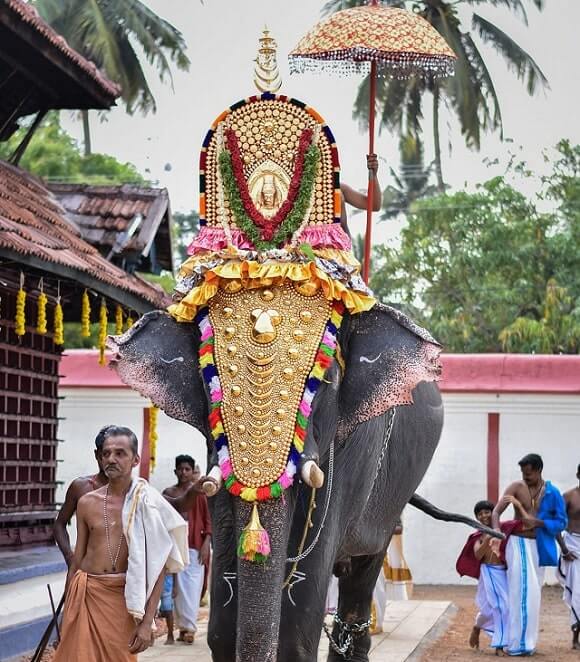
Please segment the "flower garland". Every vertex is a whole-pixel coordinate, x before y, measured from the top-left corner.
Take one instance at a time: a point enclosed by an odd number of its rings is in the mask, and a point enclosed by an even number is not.
[[[127,332],[133,325],[134,323],[134,320],[131,312],[129,312],[126,319],[126,324],[125,328]]]
[[[105,355],[106,341],[108,329],[108,312],[106,302],[102,297],[99,315],[99,329],[98,338],[99,358],[98,363],[102,366],[106,365]]]
[[[56,303],[54,311],[53,326],[53,330],[54,336],[53,338],[55,345],[64,345],[64,322],[63,311],[61,303],[61,299],[60,295],[56,298]]]
[[[284,220],[291,210],[299,191],[304,169],[305,155],[312,142],[313,134],[313,129],[305,129],[302,133],[299,141],[294,170],[286,199],[273,217],[269,219],[263,216],[256,208],[250,194],[244,174],[243,164],[237,137],[232,128],[225,131],[227,146],[232,158],[232,168],[236,181],[239,193],[246,212],[255,225],[263,229],[261,234],[262,240],[271,240],[277,228]]]
[[[149,433],[150,455],[150,469],[152,473],[156,466],[157,453],[158,431],[157,425],[158,421],[159,408],[153,405],[152,404],[148,411],[149,419]]]
[[[201,372],[210,394],[210,408],[209,421],[211,433],[218,453],[218,459],[225,485],[230,493],[250,502],[268,500],[280,497],[285,489],[292,486],[302,452],[313,399],[321,383],[326,370],[330,365],[336,351],[337,342],[336,337],[341,324],[345,308],[341,301],[335,301],[310,373],[307,380],[296,418],[295,428],[286,468],[280,477],[269,485],[256,488],[245,486],[234,475],[228,448],[228,439],[224,427],[221,408],[223,399],[223,394],[215,360],[214,351],[215,339],[207,308],[202,309],[197,315],[195,320],[199,327],[201,334],[199,353],[199,361]]]
[[[23,288],[23,279],[21,276],[21,284],[17,294],[16,303],[15,326],[15,334],[20,337],[25,335],[26,331],[25,325],[26,325],[25,313],[26,293]]]
[[[268,240],[262,238],[262,234],[246,211],[236,179],[230,152],[225,149],[219,153],[219,164],[220,172],[229,203],[237,224],[250,240],[257,250],[267,250],[276,248],[285,240],[287,236],[293,234],[301,224],[309,207],[316,177],[320,153],[318,148],[315,144],[311,144],[305,153],[303,171],[298,192],[291,210],[287,215],[272,238]]]
[[[91,333],[90,324],[90,319],[91,309],[90,302],[87,290],[85,289],[82,296],[81,321],[81,337],[90,337]]]
[[[43,335],[47,333],[47,325],[46,308],[48,300],[43,288],[43,282],[41,278],[40,289],[40,293],[37,302],[37,326],[36,330],[38,334]]]
[[[123,332],[123,310],[121,305],[117,304],[116,308],[115,317],[115,335],[121,335]]]

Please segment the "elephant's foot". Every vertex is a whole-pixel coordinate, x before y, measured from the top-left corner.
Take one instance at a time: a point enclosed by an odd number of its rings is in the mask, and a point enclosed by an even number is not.
[[[301,474],[302,480],[309,486],[313,488],[318,489],[323,486],[325,477],[323,472],[314,460],[308,460],[302,463]]]
[[[219,466],[213,466],[208,475],[206,480],[202,484],[202,489],[206,496],[209,497],[214,496],[218,492],[221,487],[223,481],[222,480],[221,470]]]

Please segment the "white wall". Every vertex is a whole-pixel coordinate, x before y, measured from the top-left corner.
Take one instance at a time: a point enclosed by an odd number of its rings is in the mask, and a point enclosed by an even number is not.
[[[68,484],[76,477],[97,472],[94,457],[94,439],[100,428],[107,424],[127,426],[133,430],[141,442],[143,430],[143,408],[150,406],[150,402],[129,389],[89,388],[61,388],[58,394],[64,397],[59,406],[59,416],[64,418],[60,421],[58,435],[64,442],[59,446],[57,480],[64,482],[57,492],[57,501],[62,502]],[[174,483],[175,477],[173,473],[175,456],[184,453],[192,455],[204,471],[206,467],[206,446],[202,435],[190,426],[170,418],[160,412],[158,420],[157,466],[149,481],[157,488],[162,489]]]
[[[538,452],[543,456],[545,467],[544,475],[563,490],[575,484],[575,471],[580,459],[580,396],[444,394],[445,422],[442,437],[432,463],[418,491],[439,507],[471,515],[474,503],[487,497],[487,413],[500,412],[500,492],[511,481],[519,478],[517,462],[525,453]],[[61,388],[60,416],[64,417],[59,426],[59,437],[65,441],[59,448],[58,480],[65,482],[56,495],[60,502],[64,497],[64,490],[73,478],[95,472],[93,453],[95,435],[103,425],[113,423],[130,427],[142,438],[143,409],[149,402],[128,389],[82,388]],[[455,572],[455,560],[470,530],[463,525],[438,522],[409,506],[404,515],[406,556],[417,583],[471,583],[469,579],[460,580]],[[173,483],[174,456],[180,453],[190,453],[205,470],[206,453],[204,440],[197,430],[159,413],[158,465],[151,478],[152,485],[161,489]]]
[[[580,396],[502,394],[498,395],[466,394],[444,394],[445,422],[441,440],[431,465],[418,491],[422,495],[441,508],[472,515],[472,508],[476,501],[487,498],[487,413],[500,412],[499,450],[500,458],[500,492],[512,481],[520,478],[518,460],[527,453],[536,452],[542,455],[545,467],[543,475],[563,491],[574,485],[576,468],[580,460]],[[406,558],[417,583],[472,583],[469,579],[460,580],[455,571],[455,560],[471,530],[462,525],[438,522],[411,507],[407,507],[404,516],[405,533],[404,540]]]

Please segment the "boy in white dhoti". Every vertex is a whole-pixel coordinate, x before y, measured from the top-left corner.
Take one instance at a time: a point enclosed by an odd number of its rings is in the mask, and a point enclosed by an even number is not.
[[[576,475],[579,481],[579,486],[571,489],[564,493],[568,522],[567,529],[559,539],[562,552],[558,568],[558,577],[564,589],[563,598],[570,610],[571,628],[573,633],[572,648],[580,651],[579,637],[580,633],[580,464],[578,466]]]
[[[567,521],[564,501],[558,489],[542,477],[543,461],[538,454],[528,454],[518,462],[523,478],[511,484],[505,491],[503,497],[493,511],[492,520],[494,529],[500,530],[499,517],[510,504],[514,505],[515,518],[522,521],[523,528],[510,537],[506,546],[506,554],[509,606],[509,627],[507,653],[511,655],[532,655],[535,651],[538,641],[541,594],[545,566],[557,566],[556,536],[565,528]],[[494,539],[491,543],[493,551],[498,551],[500,542]]]
[[[505,560],[505,540],[497,553],[491,547],[491,536],[476,532],[470,535],[457,561],[456,567],[459,574],[469,576],[479,580],[475,601],[478,611],[468,644],[473,648],[479,649],[480,633],[482,629],[491,639],[490,646],[498,650],[503,649],[507,644],[509,626],[508,615],[508,587]],[[490,527],[494,504],[488,501],[480,501],[475,504],[474,513],[479,522]],[[521,522],[512,520],[501,524],[501,529],[507,539],[515,530],[521,527]]]

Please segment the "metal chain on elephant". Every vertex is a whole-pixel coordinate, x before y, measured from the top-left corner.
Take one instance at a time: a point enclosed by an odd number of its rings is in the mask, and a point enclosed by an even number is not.
[[[354,650],[354,641],[365,634],[371,624],[371,620],[360,623],[346,623],[336,614],[334,620],[338,627],[338,641],[335,641],[332,634],[327,625],[323,625],[324,631],[328,638],[330,647],[343,658],[348,660]]]
[[[324,506],[324,510],[318,530],[312,542],[307,549],[301,552],[295,557],[287,558],[287,562],[296,564],[307,557],[313,550],[317,544],[325,524],[326,519],[328,512],[333,484],[334,464],[335,442],[333,438],[330,445],[329,450],[328,476],[326,497]],[[305,527],[305,531],[307,531],[311,512],[314,508],[314,499],[312,496],[311,501],[311,508],[307,517]],[[292,572],[286,581],[289,582]]]
[[[394,406],[390,411],[389,421],[382,450],[379,459],[376,472],[373,480],[372,484],[373,486],[378,478],[382,465],[384,457],[388,448],[392,432],[396,414],[397,409]]]

